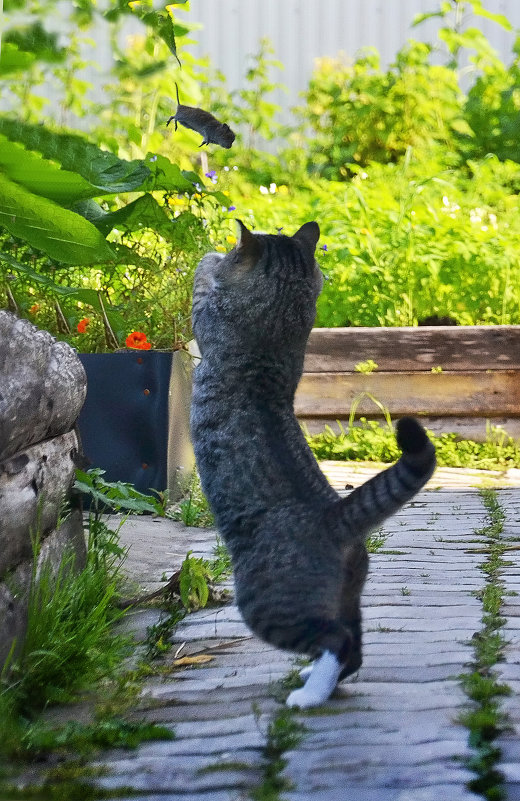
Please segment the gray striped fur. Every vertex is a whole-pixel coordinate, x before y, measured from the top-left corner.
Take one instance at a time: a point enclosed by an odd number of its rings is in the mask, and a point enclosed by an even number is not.
[[[202,485],[232,557],[238,605],[248,626],[260,637],[278,647],[315,656],[327,649],[338,656],[344,666],[342,677],[358,669],[361,663],[361,623],[360,598],[369,565],[365,542],[367,535],[412,497],[430,477],[435,465],[435,451],[420,424],[408,417],[398,423],[398,441],[404,452],[398,462],[343,499],[330,487],[308,447],[293,412],[294,394],[302,372],[306,342],[314,321],[316,302],[323,280],[313,254],[320,234],[316,223],[307,223],[293,236],[253,234],[240,223],[240,238],[235,248],[224,256],[214,253],[204,257],[196,270],[192,324],[203,359],[195,371],[191,421],[193,443]]]

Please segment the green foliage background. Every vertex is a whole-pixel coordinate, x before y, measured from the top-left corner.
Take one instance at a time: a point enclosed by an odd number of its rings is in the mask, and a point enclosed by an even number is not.
[[[509,65],[502,62],[478,29],[483,16],[510,30],[508,19],[487,10],[479,0],[448,0],[415,20],[415,26],[432,17],[438,21],[438,42],[429,44],[409,40],[387,70],[381,68],[377,51],[363,51],[351,62],[332,56],[318,61],[292,129],[279,125],[271,93],[278,85],[272,75],[281,68],[265,39],[247,64],[242,89],[229,92],[224,78],[206,62],[194,60],[184,46],[192,34],[188,24],[177,19],[177,7],[190,11],[188,3],[178,2],[156,9],[146,0],[129,4],[113,0],[103,14],[90,0],[69,5],[69,37],[65,46],[47,23],[56,10],[55,0],[7,0],[0,68],[4,114],[0,114],[0,303],[85,351],[122,347],[130,331],[143,331],[153,347],[181,347],[190,337],[191,282],[196,263],[210,249],[228,250],[234,243],[234,216],[259,229],[291,234],[304,220],[317,219],[322,231],[319,260],[328,279],[319,302],[317,325],[413,325],[431,315],[450,315],[461,324],[520,323],[518,190],[520,182],[520,44],[515,44]],[[174,84],[178,81],[183,103],[205,107],[237,129],[237,140],[230,152],[211,146],[201,158],[200,136],[181,127],[175,134],[164,126],[175,107]],[[108,28],[113,57],[112,77],[102,102],[91,99],[84,71],[88,41],[102,26]],[[459,88],[459,67],[463,55],[474,73],[466,94]],[[59,109],[49,112],[40,88],[49,85],[60,93]],[[140,19],[141,31],[126,40],[120,32],[128,14]],[[89,120],[89,135],[56,123],[58,119],[84,126]],[[276,157],[258,147],[268,139],[277,143]],[[434,63],[433,52],[441,46],[445,63]],[[18,21],[19,11],[29,12],[30,23]]]

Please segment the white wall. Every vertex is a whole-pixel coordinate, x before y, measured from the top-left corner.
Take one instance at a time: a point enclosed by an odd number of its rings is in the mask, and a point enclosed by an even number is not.
[[[204,26],[190,35],[197,42],[189,48],[197,56],[209,55],[213,66],[225,73],[230,90],[242,85],[249,54],[257,52],[259,40],[263,37],[269,38],[274,46],[276,56],[286,68],[273,76],[289,88],[288,95],[279,91],[275,100],[287,109],[299,102],[298,95],[306,88],[316,57],[335,55],[342,50],[352,58],[361,47],[374,46],[380,52],[383,67],[392,62],[396,53],[408,38],[435,42],[438,21],[429,21],[414,28],[409,27],[415,15],[438,8],[438,0],[191,0],[188,20],[201,22]],[[506,62],[510,60],[514,33],[506,31],[497,24],[483,18],[474,17],[471,23],[481,29]],[[489,11],[505,14],[514,26],[520,28],[520,0],[484,0],[484,5]]]
[[[209,55],[213,66],[225,74],[230,89],[239,88],[243,83],[249,55],[258,51],[260,38],[270,38],[275,50],[275,55],[284,65],[285,69],[273,72],[273,79],[287,86],[288,92],[278,91],[273,98],[285,111],[283,119],[289,119],[289,109],[302,101],[299,95],[306,88],[316,56],[333,56],[342,51],[352,58],[361,47],[374,46],[380,52],[382,65],[388,65],[408,38],[435,41],[438,24],[433,20],[412,29],[410,25],[416,14],[437,8],[440,0],[191,0],[189,12],[182,12],[182,6],[175,6],[175,14],[180,21],[201,22],[203,27],[190,33],[195,42],[189,49],[197,56]],[[89,33],[94,42],[83,49],[86,60],[96,62],[84,71],[83,76],[96,86],[92,96],[100,96],[103,84],[108,80],[112,57],[106,28]],[[482,18],[475,18],[474,23],[483,31],[507,63],[510,59],[514,33],[505,31],[497,24]],[[520,0],[484,0],[485,7],[490,11],[505,14],[516,28],[520,28]],[[45,114],[58,106],[58,98],[53,88],[45,85],[38,91],[52,101]],[[66,44],[67,36],[58,13],[54,21],[56,30],[63,31],[62,44]],[[0,92],[0,111],[13,106]],[[139,30],[139,23],[128,21],[127,30]],[[88,127],[88,121],[78,120],[79,127]],[[58,122],[73,123],[69,118]],[[65,8],[71,0],[64,0]]]

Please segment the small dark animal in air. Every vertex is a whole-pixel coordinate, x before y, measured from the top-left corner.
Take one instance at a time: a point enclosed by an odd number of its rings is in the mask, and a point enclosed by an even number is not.
[[[210,113],[201,109],[181,104],[179,100],[178,86],[175,83],[178,107],[175,115],[171,116],[166,123],[167,127],[172,120],[175,122],[175,130],[177,130],[178,124],[182,125],[201,134],[203,137],[200,147],[207,144],[212,143],[219,145],[224,148],[229,149],[232,145],[235,139],[235,134],[226,123],[223,123],[218,120]]]

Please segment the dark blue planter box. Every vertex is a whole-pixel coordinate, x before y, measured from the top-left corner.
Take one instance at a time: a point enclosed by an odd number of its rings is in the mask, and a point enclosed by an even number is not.
[[[106,471],[105,480],[131,482],[139,491],[148,493],[152,488],[163,492],[168,486],[169,397],[173,352],[135,350],[100,354],[78,354],[87,374],[87,396],[78,423],[84,453],[90,467],[100,467]]]

